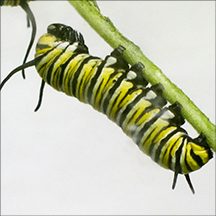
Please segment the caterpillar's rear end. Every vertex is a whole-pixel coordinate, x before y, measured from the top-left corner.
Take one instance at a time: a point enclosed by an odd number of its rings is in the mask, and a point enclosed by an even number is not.
[[[36,65],[38,71],[43,80],[59,91],[65,92],[68,95],[77,97],[82,102],[90,104],[97,110],[107,115],[107,117],[118,124],[127,135],[131,137],[141,150],[152,158],[157,163],[163,167],[174,171],[175,175],[173,185],[174,189],[178,173],[184,174],[191,189],[194,193],[194,190],[189,178],[189,173],[200,168],[212,158],[212,153],[203,134],[195,139],[190,138],[185,130],[180,126],[185,122],[181,115],[181,105],[177,102],[169,106],[165,106],[167,102],[162,96],[163,86],[159,84],[150,87],[146,87],[148,83],[142,77],[143,64],[139,63],[130,68],[127,62],[123,59],[122,54],[124,49],[121,45],[103,60],[97,57],[89,55],[88,49],[84,43],[83,37],[70,27],[60,24],[53,24],[48,27],[48,33],[42,36],[39,40],[37,46],[36,57],[44,56]]]

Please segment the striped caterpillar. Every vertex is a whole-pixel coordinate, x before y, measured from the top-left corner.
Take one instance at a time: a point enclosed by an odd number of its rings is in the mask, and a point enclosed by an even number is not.
[[[117,47],[114,51],[103,60],[88,53],[88,49],[84,42],[82,34],[78,33],[70,27],[62,24],[52,24],[48,26],[47,33],[40,37],[37,44],[36,49],[35,59],[24,64],[13,70],[2,82],[0,88],[4,85],[11,76],[22,69],[35,65],[38,72],[42,79],[39,101],[35,111],[38,110],[41,104],[44,86],[46,82],[55,89],[61,91],[70,96],[73,96],[82,102],[89,104],[95,109],[105,114],[111,120],[121,127],[124,133],[133,139],[143,153],[148,155],[159,165],[174,172],[174,178],[172,187],[174,190],[177,180],[178,174],[184,174],[187,182],[192,192],[195,193],[193,186],[189,177],[189,173],[199,169],[213,157],[212,151],[206,141],[205,135],[202,133],[195,139],[190,138],[185,130],[181,126],[184,122],[181,112],[181,104],[177,102],[169,106],[165,106],[167,102],[162,95],[163,87],[160,83],[147,88],[148,83],[142,76],[142,71],[143,67],[142,63],[138,63],[130,67],[124,59],[122,55],[125,48],[121,46]]]

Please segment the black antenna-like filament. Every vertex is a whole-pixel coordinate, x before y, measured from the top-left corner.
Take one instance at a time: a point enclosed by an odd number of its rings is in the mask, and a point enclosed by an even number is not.
[[[43,92],[45,85],[45,81],[42,79],[40,90],[38,103],[34,111],[34,112],[38,111],[38,110],[40,107],[42,102]]]
[[[2,89],[5,84],[13,75],[21,70],[24,70],[22,69],[27,68],[35,65],[35,64],[38,59],[39,58],[36,58],[32,60],[20,66],[19,66],[10,72],[6,77],[1,83],[0,86],[0,90]]]
[[[186,174],[184,175],[189,186],[193,194],[195,194],[195,191],[193,187],[192,183],[190,179],[189,174]],[[176,185],[177,182],[178,172],[175,172],[174,175],[173,184],[172,185],[172,189],[174,189]]]
[[[36,32],[37,26],[36,28],[36,23],[35,18],[30,8],[29,7],[28,3],[25,1],[19,1],[21,2],[20,5],[26,13],[27,15],[27,25],[29,28],[29,19],[31,22],[32,28],[32,32],[30,41],[24,58],[23,63],[23,64],[27,62],[26,61],[32,46],[35,38]],[[25,79],[24,67],[22,70],[22,75],[24,79]]]

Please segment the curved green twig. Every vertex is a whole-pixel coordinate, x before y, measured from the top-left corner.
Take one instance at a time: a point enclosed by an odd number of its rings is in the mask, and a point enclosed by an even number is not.
[[[138,46],[137,46],[121,34],[115,27],[109,18],[105,17],[101,14],[98,6],[95,1],[84,1],[69,1],[74,7],[78,12],[89,24],[110,46],[114,48],[120,45],[124,46],[126,49],[124,56],[128,63],[132,65],[138,62],[142,62],[145,66],[143,73],[144,78],[150,82],[153,85],[157,83],[162,83],[164,90],[163,95],[171,104],[177,101],[183,106],[182,110],[182,114],[185,119],[195,128],[198,133],[202,132],[206,135],[208,143],[213,150],[216,151],[215,132],[215,125],[210,122],[209,120],[180,89],[167,78],[158,67],[151,62],[142,52]]]

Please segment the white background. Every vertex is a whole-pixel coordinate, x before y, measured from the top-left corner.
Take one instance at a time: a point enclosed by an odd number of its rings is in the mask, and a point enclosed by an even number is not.
[[[173,172],[163,169],[142,153],[134,143],[113,123],[103,115],[92,109],[89,105],[81,104],[77,99],[68,97],[46,85],[42,106],[36,114],[33,111],[37,103],[40,83],[40,79],[34,67],[26,69],[26,80],[22,80],[21,73],[16,74],[5,86],[1,93],[1,204],[3,215],[49,215],[97,214],[158,215],[215,215],[215,154],[213,159],[201,169],[191,174],[191,178],[196,191],[196,195],[192,194],[183,176],[179,176],[176,188],[173,192],[171,188]],[[128,38],[138,45],[147,57],[153,61],[172,81],[180,87],[211,120],[215,124],[215,1],[210,1],[115,1],[98,1],[102,13],[110,18],[118,29]],[[35,15],[38,29],[36,39],[45,33],[48,25],[55,22],[63,23],[71,26],[83,34],[90,51],[94,55],[104,58],[112,50],[78,14],[72,6],[66,1],[38,1],[28,3]],[[19,7],[1,7],[1,73],[2,79],[14,68],[21,64],[31,35],[31,29],[27,28],[25,12]],[[184,126],[193,138],[198,135],[189,125]],[[29,60],[34,58],[34,47],[30,55]]]

